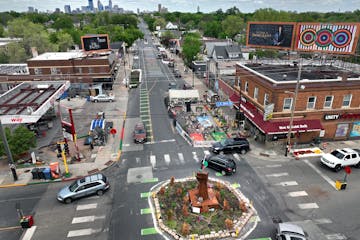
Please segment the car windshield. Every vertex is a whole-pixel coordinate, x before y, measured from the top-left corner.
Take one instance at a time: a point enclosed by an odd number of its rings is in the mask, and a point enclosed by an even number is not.
[[[220,143],[222,146],[226,146],[231,144],[231,140],[229,139],[224,139],[220,141]]]
[[[135,134],[144,134],[145,132],[145,130],[143,129],[135,129]]]
[[[78,184],[76,180],[75,182],[74,182],[69,186],[69,190],[72,192],[73,192],[77,189],[79,185]]]
[[[336,150],[335,150],[331,152],[331,155],[335,156],[336,158],[341,159],[344,157],[344,154]]]

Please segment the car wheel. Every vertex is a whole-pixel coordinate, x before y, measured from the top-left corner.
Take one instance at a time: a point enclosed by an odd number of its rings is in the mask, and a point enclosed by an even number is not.
[[[222,169],[221,173],[224,177],[226,174],[227,173],[223,170]]]
[[[94,100],[94,102],[98,102],[98,100]]]
[[[113,102],[113,100],[111,99],[108,101]]]
[[[339,164],[335,166],[334,170],[335,172],[339,172],[342,168],[340,164]]]
[[[355,166],[356,168],[360,168],[360,160]]]
[[[246,149],[241,149],[240,152],[242,155],[246,154],[247,150],[246,152]]]
[[[99,196],[102,196],[104,192],[102,191],[104,190],[99,190],[95,193]]]
[[[63,201],[67,204],[69,204],[73,201],[72,200],[71,198],[67,198]]]
[[[224,151],[219,151],[219,154],[224,155]]]

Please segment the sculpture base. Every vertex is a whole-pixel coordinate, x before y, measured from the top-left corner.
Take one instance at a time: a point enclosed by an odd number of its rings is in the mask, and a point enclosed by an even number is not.
[[[208,188],[208,194],[209,198],[200,202],[198,200],[198,194],[199,190],[197,189],[193,189],[188,191],[190,200],[192,207],[196,207],[200,208],[200,212],[202,212],[202,208],[205,206],[206,206],[210,209],[211,208],[219,208],[219,204],[217,199],[216,198],[214,190],[210,188]]]

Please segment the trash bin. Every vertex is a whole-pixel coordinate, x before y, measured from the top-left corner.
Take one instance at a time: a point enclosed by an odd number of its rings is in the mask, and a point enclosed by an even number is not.
[[[39,168],[38,171],[39,179],[45,179],[45,176],[43,172],[45,168]]]
[[[32,215],[27,215],[29,216],[23,216],[20,220],[20,224],[22,228],[29,228],[33,226],[34,222],[33,217]]]
[[[50,167],[48,167],[44,169],[43,172],[44,176],[46,180],[50,180],[51,178],[51,172]]]
[[[40,179],[38,171],[40,169],[36,168],[33,168],[31,172],[32,174],[32,179]]]

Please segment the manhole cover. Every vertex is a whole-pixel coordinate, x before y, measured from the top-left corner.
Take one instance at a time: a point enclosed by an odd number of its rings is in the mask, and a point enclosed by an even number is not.
[[[142,175],[137,175],[136,178],[138,179],[142,178]]]

